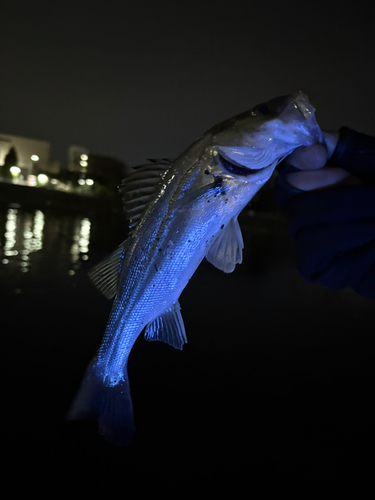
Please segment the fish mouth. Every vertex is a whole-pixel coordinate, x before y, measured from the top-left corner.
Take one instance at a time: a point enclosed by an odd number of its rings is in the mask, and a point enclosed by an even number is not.
[[[290,97],[290,101],[292,105],[302,116],[305,122],[305,128],[314,139],[318,143],[324,144],[324,139],[323,134],[316,120],[315,115],[316,108],[309,102],[308,97],[301,89]]]
[[[301,90],[297,91],[297,92],[290,96],[290,101],[294,108],[302,115],[305,120],[308,120],[315,111],[315,108],[309,103],[307,95]]]
[[[299,111],[305,120],[308,120],[310,114],[311,114],[307,109],[307,108],[303,106],[299,103],[292,99],[291,102],[291,103],[295,109]]]
[[[266,169],[269,165],[265,167],[252,169],[239,164],[230,159],[230,161],[221,154],[219,152],[220,161],[225,170],[230,173],[239,176],[244,177],[248,177],[256,174]]]

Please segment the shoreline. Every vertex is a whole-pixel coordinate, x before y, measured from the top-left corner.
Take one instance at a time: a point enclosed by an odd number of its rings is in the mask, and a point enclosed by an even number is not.
[[[81,195],[74,193],[70,193],[39,187],[23,186],[0,181],[0,203],[16,203],[33,207],[60,209],[62,208],[67,211],[86,212],[103,212],[122,213],[120,195],[117,201],[115,195],[111,198],[98,198]]]

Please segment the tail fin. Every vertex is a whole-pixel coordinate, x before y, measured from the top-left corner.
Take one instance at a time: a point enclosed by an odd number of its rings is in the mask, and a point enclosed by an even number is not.
[[[93,370],[93,366],[96,360],[94,359],[87,369],[80,387],[69,410],[67,417],[69,420],[82,419],[93,419],[98,421],[98,430],[105,440],[112,444],[119,446],[125,446],[131,443],[134,431],[134,427],[133,410],[128,381],[126,376],[115,386],[106,386],[101,379],[96,376]]]

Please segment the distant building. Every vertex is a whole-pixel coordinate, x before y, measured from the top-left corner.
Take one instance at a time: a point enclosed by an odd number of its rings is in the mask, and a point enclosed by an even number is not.
[[[56,162],[50,162],[50,144],[49,142],[0,133],[0,166],[4,165],[5,159],[12,147],[17,155],[17,165],[21,170],[22,174],[25,176],[42,172],[49,173],[55,173],[59,171],[60,165]]]
[[[73,145],[69,147],[68,152],[67,170],[70,172],[74,172],[79,173],[83,172],[87,166],[87,162],[89,153],[88,149],[81,146]]]
[[[67,178],[91,179],[103,185],[116,187],[124,176],[126,169],[126,165],[122,162],[113,158],[99,155],[90,154],[89,150],[81,146],[74,145],[69,147],[68,152],[68,162],[67,169],[69,173]]]
[[[126,165],[122,162],[116,159],[109,157],[97,155],[89,155],[87,169],[87,177],[90,177],[104,185],[112,186],[116,186],[120,183],[124,176],[126,171]]]
[[[41,182],[48,182],[48,178],[55,185],[57,180],[70,184],[74,188],[87,189],[82,186],[87,186],[91,189],[101,190],[100,186],[110,190],[116,190],[127,169],[126,165],[120,161],[113,158],[90,154],[89,150],[83,146],[73,145],[69,147],[67,162],[63,169],[59,162],[50,160],[50,142],[14,136],[7,134],[0,134],[0,177],[1,181],[23,182],[29,185],[36,185]],[[39,181],[39,174],[47,174],[47,180]],[[13,170],[12,167],[19,167]]]

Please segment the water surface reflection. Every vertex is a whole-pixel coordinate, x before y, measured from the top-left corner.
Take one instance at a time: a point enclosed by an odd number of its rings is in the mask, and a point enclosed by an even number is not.
[[[18,205],[13,204],[0,212],[0,228],[1,232],[0,245],[0,255],[2,267],[7,266],[11,268],[13,272],[17,270],[25,274],[35,265],[40,264],[40,260],[34,254],[44,249],[43,253],[47,260],[54,259],[60,263],[69,276],[81,267],[81,262],[89,259],[91,221],[88,217],[80,215],[67,215],[58,217],[51,214],[46,215],[42,210],[24,210]]]
[[[79,268],[81,260],[85,261],[89,259],[89,255],[90,233],[91,224],[90,219],[86,217],[80,218],[78,217],[74,219],[73,242],[70,249],[70,257],[72,265],[72,269],[69,270],[68,273],[70,275],[74,274],[76,269]]]
[[[118,245],[126,237],[126,226],[121,215],[104,213],[78,213],[52,210],[48,208],[34,208],[23,206],[17,203],[0,205],[0,295],[17,294],[27,290],[34,295],[68,287],[68,289],[75,288],[80,278],[88,281],[87,274],[88,270]]]
[[[7,209],[5,217],[5,230],[2,229],[1,241],[5,241],[1,247],[1,262],[3,265],[14,264],[22,272],[27,272],[30,262],[30,254],[41,250],[43,245],[43,232],[45,220],[44,212],[36,209],[33,213],[21,212],[13,206]]]

